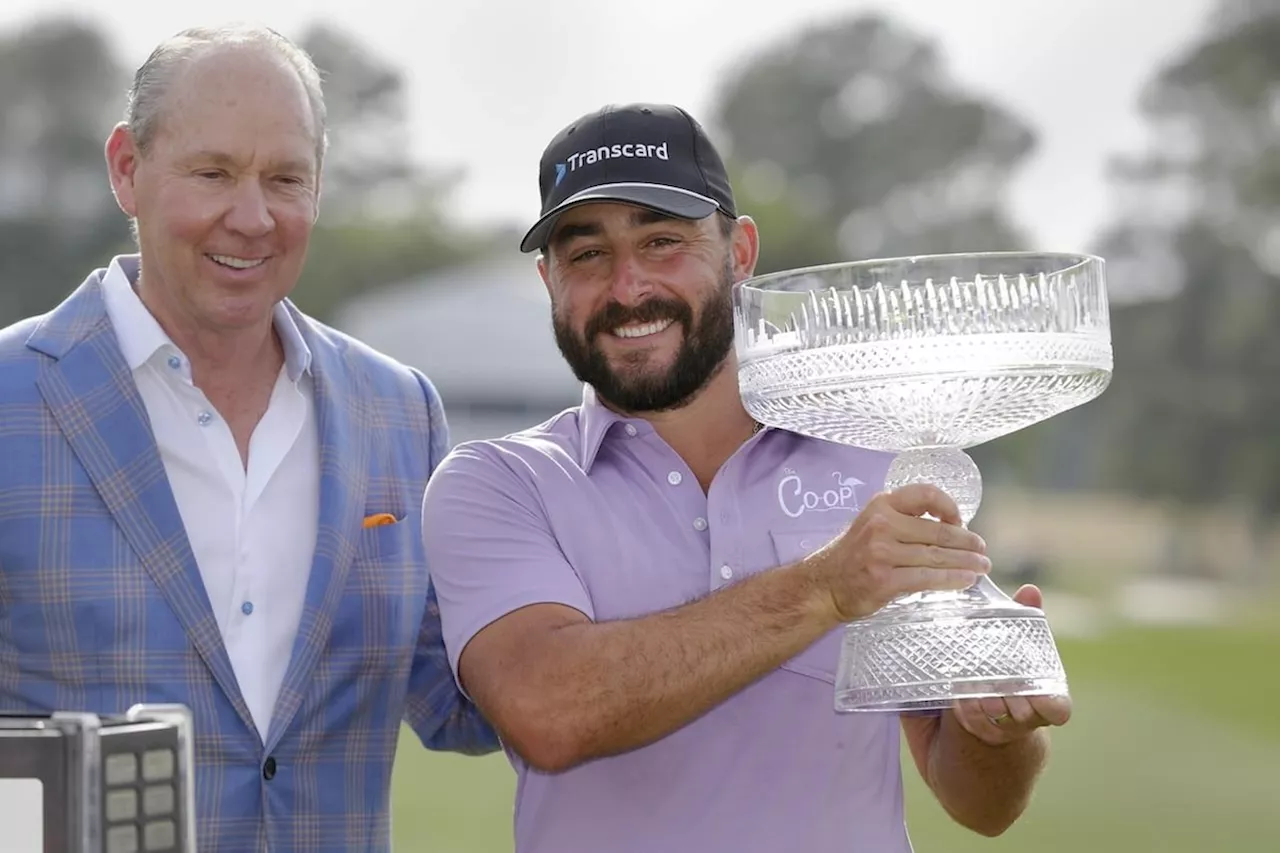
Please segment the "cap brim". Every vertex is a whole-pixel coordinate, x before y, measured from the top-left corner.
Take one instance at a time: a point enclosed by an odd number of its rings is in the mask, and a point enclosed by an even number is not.
[[[588,203],[603,202],[616,202],[636,205],[678,218],[692,220],[703,219],[720,208],[714,199],[684,189],[653,184],[631,183],[620,183],[592,187],[569,197],[539,219],[523,238],[520,248],[525,254],[545,247],[560,216],[568,209]]]

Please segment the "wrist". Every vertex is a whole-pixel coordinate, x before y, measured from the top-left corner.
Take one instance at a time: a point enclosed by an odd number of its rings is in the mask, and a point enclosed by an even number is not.
[[[818,553],[789,566],[785,570],[793,576],[801,597],[802,605],[808,619],[821,628],[823,633],[834,629],[848,622],[841,612],[836,598],[826,578],[830,576],[830,567],[825,564],[829,558],[824,554]]]

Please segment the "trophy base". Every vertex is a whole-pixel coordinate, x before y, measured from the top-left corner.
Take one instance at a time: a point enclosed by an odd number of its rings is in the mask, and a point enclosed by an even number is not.
[[[1014,602],[985,577],[963,592],[926,592],[897,599],[872,615],[846,625],[837,672],[835,706],[837,712],[906,712],[945,709],[959,699],[1069,693],[1066,676],[1044,611]]]

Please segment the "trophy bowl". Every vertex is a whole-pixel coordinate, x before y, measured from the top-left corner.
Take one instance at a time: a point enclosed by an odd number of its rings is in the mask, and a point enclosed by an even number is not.
[[[1109,385],[1113,361],[1103,259],[1083,254],[992,252],[912,257],[832,264],[763,275],[741,282],[734,291],[735,339],[741,397],[748,412],[763,424],[825,440],[896,454],[885,477],[886,491],[921,482],[935,484],[954,499],[967,526],[983,496],[980,472],[965,449],[1028,427],[1096,398]],[[1016,603],[985,576],[965,591],[930,591],[899,597],[878,611],[845,626],[836,678],[835,710],[911,712],[945,708],[961,698],[1069,693],[1066,676],[1044,611]]]

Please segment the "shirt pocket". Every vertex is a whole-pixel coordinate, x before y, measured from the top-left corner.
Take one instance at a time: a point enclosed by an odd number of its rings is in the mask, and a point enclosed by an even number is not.
[[[817,640],[810,647],[783,664],[782,668],[791,672],[820,680],[834,685],[844,627],[838,627]],[[779,565],[792,564],[808,556],[831,541],[845,529],[844,525],[837,527],[774,530],[770,532]]]

